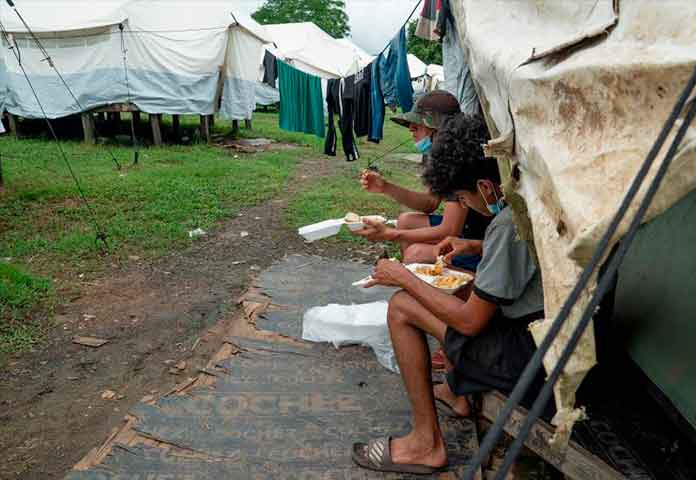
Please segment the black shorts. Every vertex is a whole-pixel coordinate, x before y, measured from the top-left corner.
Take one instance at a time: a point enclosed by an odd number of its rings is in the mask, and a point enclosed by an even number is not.
[[[477,336],[467,336],[449,327],[446,331],[443,348],[444,352],[454,368],[446,377],[450,388],[456,395],[463,395],[497,390],[508,395],[513,389],[524,369],[536,350],[536,346],[528,329],[529,323],[544,317],[543,312],[518,319],[505,318],[501,313],[497,313],[485,328]],[[526,395],[523,404],[529,407],[538,394],[544,382],[545,373],[542,369]]]

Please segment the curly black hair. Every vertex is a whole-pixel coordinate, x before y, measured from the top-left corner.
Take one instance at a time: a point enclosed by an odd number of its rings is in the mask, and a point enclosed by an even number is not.
[[[487,127],[480,116],[462,113],[452,117],[446,121],[436,135],[431,151],[424,161],[422,174],[423,182],[434,194],[444,196],[450,195],[459,190],[476,191],[476,182],[481,179],[486,179],[500,184],[500,176],[497,163],[494,159],[486,158],[482,147],[490,138]]]

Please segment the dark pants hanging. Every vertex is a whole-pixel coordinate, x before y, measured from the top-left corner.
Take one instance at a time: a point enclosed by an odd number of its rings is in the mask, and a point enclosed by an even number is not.
[[[339,120],[338,124],[342,137],[342,144],[345,156],[347,161],[355,161],[358,157],[358,152],[354,142],[353,126],[354,118],[354,112],[353,85],[349,83],[350,90],[347,95],[345,91],[341,95],[341,89],[340,80],[336,79],[328,80],[327,89],[328,131],[325,143],[324,154],[332,156],[336,156],[336,146],[337,142],[336,129],[334,123],[334,114],[339,114]]]

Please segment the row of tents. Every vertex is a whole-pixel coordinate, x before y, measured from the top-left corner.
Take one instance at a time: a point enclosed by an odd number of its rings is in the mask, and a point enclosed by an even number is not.
[[[256,104],[268,105],[279,101],[278,91],[259,82],[265,49],[303,71],[325,78],[339,78],[354,74],[374,58],[347,39],[335,39],[312,23],[261,25],[248,16],[235,12],[235,1],[200,1],[122,0],[97,2],[52,0],[15,3],[22,19],[4,1],[0,6],[0,22],[6,34],[0,40],[0,109],[24,118],[59,118],[111,104],[132,104],[140,111],[149,113],[209,115],[219,112],[223,117],[234,120],[250,119]],[[410,60],[415,80],[428,76],[428,67],[413,56]],[[51,57],[48,61],[36,38]],[[39,98],[37,102],[32,91],[32,86]]]

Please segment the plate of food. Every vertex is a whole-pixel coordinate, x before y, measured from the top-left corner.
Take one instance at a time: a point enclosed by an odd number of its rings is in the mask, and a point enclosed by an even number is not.
[[[434,264],[410,264],[405,266],[422,280],[447,293],[453,294],[473,280],[473,276],[465,272],[449,269],[441,258]]]
[[[417,263],[404,265],[419,278],[425,282],[449,294],[453,294],[473,280],[473,277],[467,273],[449,269],[440,258],[436,264],[423,264]],[[373,277],[369,276],[353,283],[352,285],[358,287],[363,287],[371,281]]]

